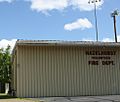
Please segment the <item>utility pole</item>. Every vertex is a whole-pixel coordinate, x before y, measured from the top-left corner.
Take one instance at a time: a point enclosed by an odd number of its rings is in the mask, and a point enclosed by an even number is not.
[[[115,10],[115,12],[114,10],[112,14],[111,12],[111,17],[113,17],[114,27],[115,40],[116,44],[117,42],[117,36],[116,23],[116,16],[120,14],[119,13],[118,10]]]
[[[89,4],[93,3],[94,5],[94,13],[95,23],[96,35],[96,41],[100,40],[99,39],[99,38],[98,34],[99,36],[98,31],[98,27],[97,14],[97,10],[96,3],[102,1],[100,0],[89,0],[88,2]]]

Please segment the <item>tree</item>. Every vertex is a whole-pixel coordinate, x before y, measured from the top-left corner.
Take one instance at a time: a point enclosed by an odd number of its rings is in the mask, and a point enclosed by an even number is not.
[[[0,82],[3,83],[9,83],[11,79],[10,74],[11,76],[11,57],[10,50],[10,46],[9,46],[5,49],[1,48],[0,51]]]

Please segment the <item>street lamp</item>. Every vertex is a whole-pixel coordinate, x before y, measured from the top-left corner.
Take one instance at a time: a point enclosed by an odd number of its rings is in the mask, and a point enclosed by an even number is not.
[[[94,11],[95,23],[96,35],[96,41],[98,41],[98,25],[97,22],[98,24],[97,17],[97,12],[96,8],[97,10],[96,3],[102,1],[100,0],[89,0],[88,2],[89,4],[93,3],[94,5]]]
[[[111,17],[113,17],[114,25],[114,29],[115,37],[115,41],[117,44],[117,37],[116,24],[116,16],[120,14],[119,13],[118,10],[116,10],[111,13]]]

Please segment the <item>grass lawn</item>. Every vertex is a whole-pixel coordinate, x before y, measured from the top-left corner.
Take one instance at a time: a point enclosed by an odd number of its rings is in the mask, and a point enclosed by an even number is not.
[[[6,99],[15,98],[17,97],[10,96],[6,94],[2,93],[0,93],[0,99]]]
[[[6,94],[0,93],[0,99],[15,99],[15,100],[21,100],[21,102],[24,102],[24,100],[28,100],[29,101],[30,100],[30,102],[44,102],[44,101],[38,101],[36,100],[34,101],[29,98],[18,98],[13,96],[10,96]],[[22,101],[23,100],[23,101]]]
[[[18,98],[14,96],[10,96],[6,94],[0,93],[0,99],[10,99],[21,100],[21,102],[25,102],[24,101],[25,100],[27,100],[31,102],[44,102],[46,101],[34,100],[33,100],[29,98]],[[23,101],[22,101],[22,100],[23,100]]]

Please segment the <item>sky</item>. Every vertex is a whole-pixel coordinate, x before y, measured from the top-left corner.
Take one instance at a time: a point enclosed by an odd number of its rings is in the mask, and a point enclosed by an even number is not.
[[[89,0],[0,0],[0,47],[1,47],[5,48],[8,44],[13,48],[15,43],[17,39],[30,40],[53,40],[84,41],[96,41],[95,23],[94,14],[94,7],[93,3],[88,3]],[[113,19],[110,15],[113,11],[117,9],[120,11],[120,0],[104,0],[98,1],[96,4],[97,10],[98,30],[99,41],[109,42],[113,42],[114,40]],[[117,24],[117,31],[118,41],[120,41],[120,16],[116,16]],[[92,1],[94,0],[90,0],[90,2]]]

